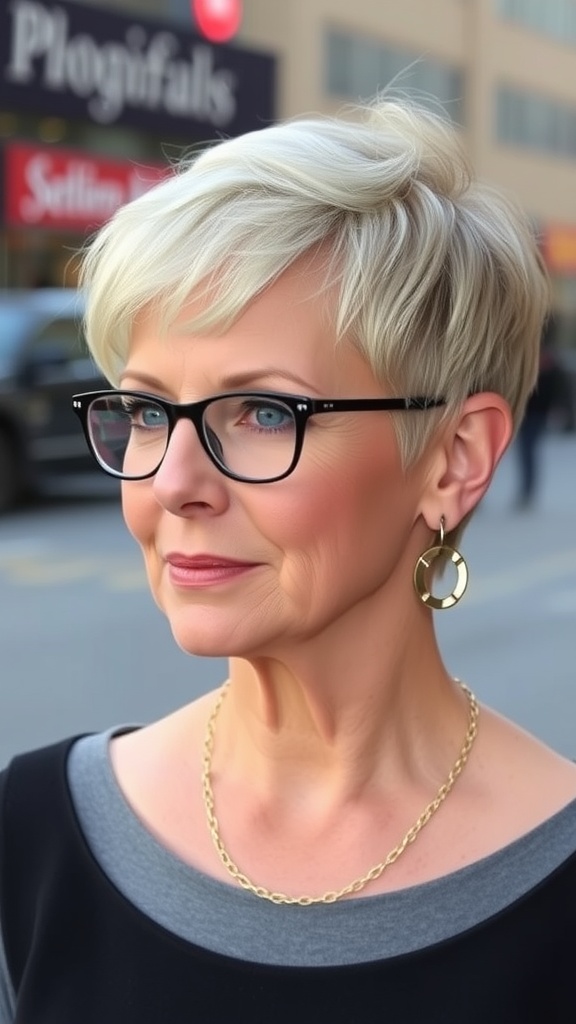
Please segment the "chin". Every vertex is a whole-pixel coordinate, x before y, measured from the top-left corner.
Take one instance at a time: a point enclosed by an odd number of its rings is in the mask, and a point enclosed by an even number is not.
[[[233,622],[230,614],[220,615],[212,609],[195,609],[193,613],[189,609],[168,615],[169,622],[173,637],[176,643],[184,653],[200,657],[219,658],[244,657],[254,652],[255,647],[261,647],[253,631],[246,627],[246,620],[235,618]]]
[[[225,641],[215,637],[211,638],[204,636],[200,638],[196,635],[187,634],[181,635],[172,629],[173,637],[178,647],[186,654],[197,657],[218,659],[245,658],[255,657],[260,650],[250,643],[231,644],[229,640]]]

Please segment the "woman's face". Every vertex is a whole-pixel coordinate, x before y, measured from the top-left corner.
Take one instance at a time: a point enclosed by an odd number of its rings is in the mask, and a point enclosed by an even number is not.
[[[391,415],[383,411],[321,415],[308,421],[302,454],[294,473],[279,482],[258,485],[229,480],[209,461],[190,421],[178,421],[162,465],[153,479],[123,484],[123,510],[128,527],[143,550],[149,581],[155,600],[168,617],[177,643],[186,651],[203,655],[253,655],[271,653],[322,633],[364,599],[374,599],[397,578],[406,579],[406,594],[411,590],[408,572],[399,570],[419,508],[424,472],[418,466],[406,473],[401,466]],[[380,397],[383,393],[366,362],[348,342],[337,343],[326,312],[329,295],[321,294],[322,277],[309,263],[296,263],[256,300],[222,336],[191,335],[183,329],[191,309],[186,307],[166,338],[161,336],[153,317],[139,320],[134,329],[122,386],[151,392],[182,404],[236,389],[275,390],[313,397]]]

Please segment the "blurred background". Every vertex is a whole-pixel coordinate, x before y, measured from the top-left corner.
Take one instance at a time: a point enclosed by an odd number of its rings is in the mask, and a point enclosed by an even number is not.
[[[479,177],[517,197],[534,222],[553,287],[553,312],[544,337],[540,385],[515,446],[507,455],[461,546],[472,572],[469,590],[459,608],[438,614],[439,633],[448,665],[487,701],[569,756],[576,757],[576,0],[252,0],[115,0],[79,3],[62,0],[13,0],[0,8],[0,765],[19,750],[69,734],[159,716],[222,680],[225,664],[183,656],[147,593],[138,553],[122,526],[117,487],[90,467],[69,395],[104,384],[84,351],[79,322],[83,306],[76,292],[77,250],[117,207],[157,181],[182,152],[221,136],[257,129],[273,120],[308,112],[335,112],[348,102],[369,97],[388,83],[444,109],[459,127]]]

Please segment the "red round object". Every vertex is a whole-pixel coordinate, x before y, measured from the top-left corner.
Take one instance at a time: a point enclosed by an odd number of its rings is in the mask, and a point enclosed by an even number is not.
[[[234,36],[240,27],[242,16],[242,0],[192,0],[192,10],[196,24],[202,34],[212,42],[226,42]]]

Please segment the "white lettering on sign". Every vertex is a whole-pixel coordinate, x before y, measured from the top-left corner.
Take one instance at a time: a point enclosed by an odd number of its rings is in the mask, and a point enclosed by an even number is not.
[[[93,218],[99,221],[108,219],[120,205],[129,198],[120,182],[98,179],[96,166],[87,161],[71,161],[62,173],[55,173],[50,155],[38,154],[26,164],[25,179],[30,194],[22,198],[20,212],[23,220],[29,223],[36,223],[46,217],[89,220]]]
[[[137,109],[163,111],[172,116],[195,118],[221,128],[230,123],[237,110],[237,78],[230,69],[215,69],[213,48],[203,44],[193,45],[187,60],[179,56],[180,46],[178,37],[170,31],[156,32],[150,35],[142,25],[132,25],[125,33],[124,41],[99,42],[85,32],[71,36],[67,11],[60,7],[47,7],[38,0],[12,0],[10,7],[12,18],[11,49],[5,76],[11,81],[24,84],[39,80],[44,89],[55,91],[68,91],[87,102],[88,114],[96,121],[103,124],[111,123],[118,119],[127,105]]]

